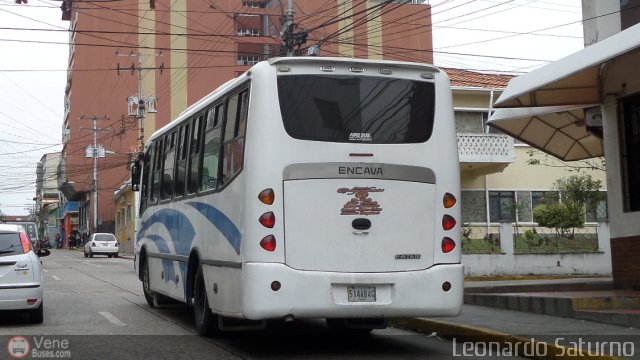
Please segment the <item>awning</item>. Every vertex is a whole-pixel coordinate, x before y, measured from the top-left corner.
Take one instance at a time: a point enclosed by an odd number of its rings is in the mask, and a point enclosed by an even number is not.
[[[640,48],[640,23],[564,58],[531,72],[512,79],[497,101],[495,106],[502,108],[591,104],[597,104],[601,102],[599,94],[600,84],[599,80],[600,66],[605,62]]]
[[[559,158],[566,161],[572,161],[601,156],[603,155],[603,145],[601,139],[587,131],[585,124],[585,108],[578,106],[556,106],[552,107],[502,109],[496,110],[489,120],[488,124],[522,141]]]

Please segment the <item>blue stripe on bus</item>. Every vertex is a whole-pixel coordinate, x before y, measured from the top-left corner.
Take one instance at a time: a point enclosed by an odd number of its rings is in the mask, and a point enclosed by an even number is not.
[[[165,282],[173,281],[175,277],[174,267],[171,260],[165,259],[161,259],[164,273],[164,278]],[[153,241],[156,245],[160,253],[169,254],[169,250],[167,245],[165,239],[158,235],[152,234],[146,237]]]
[[[195,231],[193,226],[187,217],[182,213],[173,209],[162,209],[151,215],[145,222],[139,232],[142,238],[149,227],[160,222],[167,229],[174,247],[176,255],[188,256],[191,249],[191,245],[195,236]],[[167,246],[166,252],[167,254],[169,250]]]
[[[154,224],[160,223],[168,230],[176,255],[181,255],[188,256],[195,236],[195,231],[193,226],[189,219],[182,213],[173,209],[162,209],[151,215],[144,223],[138,234],[138,238],[145,237],[145,232]],[[151,234],[146,237],[153,241],[157,246],[160,253],[172,254],[165,239],[159,235]],[[163,259],[164,278],[165,282],[175,282],[175,272],[171,260]],[[181,262],[179,265],[184,288],[186,288],[186,272],[187,264]]]
[[[205,203],[199,202],[191,202],[187,204],[193,207],[197,210],[211,222],[222,234],[234,249],[239,256],[240,253],[241,235],[240,231],[226,215],[214,207]]]

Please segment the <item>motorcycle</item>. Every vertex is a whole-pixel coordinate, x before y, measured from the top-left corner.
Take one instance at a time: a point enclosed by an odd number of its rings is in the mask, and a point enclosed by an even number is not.
[[[40,249],[51,249],[52,247],[52,246],[48,239],[45,239],[40,241]]]

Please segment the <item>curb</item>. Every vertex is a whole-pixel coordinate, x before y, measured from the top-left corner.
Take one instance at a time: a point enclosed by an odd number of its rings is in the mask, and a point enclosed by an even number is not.
[[[500,349],[495,351],[498,353],[503,350],[514,349],[520,349],[521,352],[525,344],[536,350],[531,356],[527,355],[525,357],[536,359],[574,359],[579,358],[599,360],[619,360],[620,358],[612,356],[595,354],[571,347],[560,346],[550,343],[536,340],[530,336],[529,338],[503,333],[489,329],[443,321],[420,318],[401,318],[395,319],[391,322],[392,326],[406,329],[422,333],[430,334],[434,332],[439,336],[445,338],[463,342],[476,342],[488,345],[493,345],[498,344]],[[526,354],[520,352],[519,356],[523,356]]]
[[[134,258],[134,254],[119,253],[118,258],[128,259],[129,260],[133,260]],[[84,248],[77,248],[72,249],[67,248],[57,249],[54,250],[65,250],[70,251],[83,252],[84,250]]]

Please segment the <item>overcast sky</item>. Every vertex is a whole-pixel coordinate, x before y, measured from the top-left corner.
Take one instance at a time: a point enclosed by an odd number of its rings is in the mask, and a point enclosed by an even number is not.
[[[17,5],[14,0],[0,0],[0,154],[0,162],[3,166],[0,172],[0,209],[4,215],[28,214],[27,208],[34,205],[36,170],[37,163],[44,154],[61,150],[64,93],[68,55],[68,36],[66,32],[28,30],[25,29],[67,29],[69,23],[61,20],[60,1],[29,0],[27,5]],[[580,0],[430,0],[434,22],[433,36],[436,66],[525,72],[578,51],[583,47]]]

